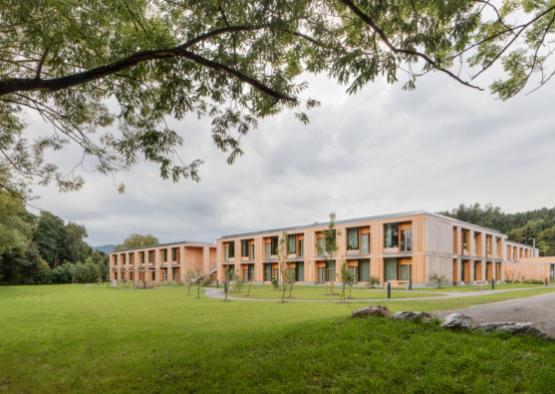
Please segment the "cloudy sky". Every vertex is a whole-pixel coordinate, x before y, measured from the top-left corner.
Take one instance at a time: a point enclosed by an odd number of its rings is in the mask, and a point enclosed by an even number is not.
[[[304,126],[289,113],[260,123],[259,129],[241,140],[246,154],[229,167],[225,157],[211,142],[208,123],[191,118],[174,124],[186,141],[181,153],[186,160],[198,158],[205,160],[199,184],[187,180],[177,184],[160,180],[155,166],[141,165],[115,179],[85,171],[86,184],[81,191],[61,194],[53,187],[36,191],[42,197],[32,202],[34,206],[87,226],[90,245],[120,243],[129,233],[151,233],[164,242],[183,240],[209,241],[230,233],[323,221],[333,209],[339,219],[418,209],[435,211],[453,208],[462,203],[492,203],[510,212],[554,205],[555,188],[552,172],[555,167],[555,118],[553,112],[555,92],[550,85],[529,96],[522,95],[507,102],[501,102],[488,93],[470,90],[438,73],[420,80],[415,92],[404,92],[399,85],[388,86],[382,80],[370,85],[354,96],[345,95],[343,88],[324,77],[310,78],[311,86],[307,94],[322,101],[321,107],[310,112],[311,124]],[[118,194],[116,184],[122,181],[126,183],[126,194]]]

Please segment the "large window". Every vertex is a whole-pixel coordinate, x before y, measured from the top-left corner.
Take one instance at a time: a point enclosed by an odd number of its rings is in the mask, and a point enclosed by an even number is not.
[[[277,255],[278,253],[278,238],[276,235],[275,237],[271,237],[271,255]]]
[[[399,277],[401,281],[409,281],[410,279],[410,272],[411,266],[406,264],[401,264],[399,267]]]
[[[249,253],[248,246],[248,240],[241,240],[241,257],[248,257]]]
[[[399,245],[399,238],[398,234],[399,228],[398,224],[394,223],[395,224],[386,224],[384,225],[385,233],[384,244],[385,248],[391,248],[398,247]]]
[[[359,229],[357,228],[350,228],[348,229],[347,230],[347,250],[358,250],[359,248]]]
[[[287,246],[288,254],[296,254],[296,235],[288,235],[288,237],[287,242],[288,242]]]
[[[268,263],[264,264],[264,281],[266,281],[268,282],[272,280],[272,265],[271,263]]]
[[[401,230],[401,244],[400,248],[402,252],[403,251],[408,252],[412,250],[412,231],[410,228],[406,229]]]
[[[386,258],[384,261],[384,265],[385,281],[394,281],[398,280],[397,272],[398,264],[398,260],[395,258]]]
[[[370,248],[370,235],[369,233],[365,233],[361,235],[361,254],[365,255],[368,254],[369,254]]]
[[[235,257],[234,248],[234,242],[232,241],[230,242],[226,242],[224,245],[224,250],[226,259],[233,258]]]
[[[298,281],[304,281],[304,263],[297,263],[295,266],[295,280]]]
[[[358,281],[365,282],[369,281],[370,273],[370,261],[368,260],[359,260],[358,269]]]
[[[322,237],[317,240],[317,255],[320,256],[324,256],[325,254],[325,238]]]
[[[303,239],[299,239],[298,242],[298,256],[304,256],[304,241]]]

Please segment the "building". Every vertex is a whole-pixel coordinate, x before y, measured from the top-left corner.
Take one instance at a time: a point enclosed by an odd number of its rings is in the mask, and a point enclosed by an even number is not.
[[[188,272],[201,273],[206,276],[216,273],[216,245],[209,243],[182,241],[141,248],[122,250],[111,253],[109,257],[110,270],[110,280],[137,282],[152,284],[167,282],[184,282]]]
[[[217,242],[218,279],[223,280],[232,273],[243,280],[258,282],[269,282],[278,276],[278,241],[283,232],[287,233],[288,264],[295,269],[295,281],[310,284],[326,283],[332,279],[340,281],[340,265],[346,263],[354,273],[357,282],[368,282],[372,276],[382,283],[390,282],[394,285],[403,285],[411,281],[418,286],[429,282],[432,275],[444,276],[452,283],[478,283],[493,280],[503,281],[507,274],[514,278],[515,269],[508,268],[512,263],[519,270],[518,264],[526,259],[537,258],[538,250],[528,245],[510,242],[505,235],[497,231],[444,216],[421,211],[336,221],[336,237],[338,248],[335,261],[327,261],[322,252],[325,243],[324,234],[328,223],[323,223],[222,236]]]

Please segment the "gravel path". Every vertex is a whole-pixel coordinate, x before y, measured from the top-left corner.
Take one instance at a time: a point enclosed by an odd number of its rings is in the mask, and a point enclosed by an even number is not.
[[[476,323],[507,322],[532,322],[544,332],[551,336],[555,336],[555,294],[552,293],[521,299],[516,299],[475,306],[455,311],[463,313],[471,317]],[[438,315],[443,316],[453,311],[439,313]]]

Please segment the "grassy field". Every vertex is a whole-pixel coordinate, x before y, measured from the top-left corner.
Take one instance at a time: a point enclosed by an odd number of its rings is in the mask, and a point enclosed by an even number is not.
[[[498,334],[453,333],[434,326],[379,319],[353,320],[346,317],[362,304],[250,302],[228,301],[204,298],[197,300],[180,287],[142,290],[114,289],[92,285],[0,287],[0,392],[292,392],[349,391],[392,392],[551,392],[555,378],[555,344],[527,337],[510,337]],[[393,309],[437,309],[433,301],[398,301],[387,304]],[[530,289],[512,297],[527,296],[552,289]],[[482,297],[472,297],[473,302],[481,302]]]
[[[480,291],[491,290],[491,283],[486,285],[474,285],[454,286],[450,286],[439,288],[420,288],[416,290],[428,291],[451,292],[461,292]],[[506,290],[510,289],[531,288],[541,288],[546,287],[543,285],[533,284],[511,283],[499,283],[495,285],[495,290]]]
[[[293,286],[292,299],[327,300],[339,300],[341,291],[341,286],[335,286],[334,291],[334,295],[328,295],[330,289],[323,286]],[[239,292],[233,291],[231,295],[239,297],[246,297],[247,295],[252,298],[269,299],[281,299],[282,295],[282,291],[274,289],[272,286],[264,285],[252,285],[249,293],[248,286],[244,285]],[[359,287],[353,287],[350,294],[353,300],[362,299],[382,299],[387,297],[387,292],[383,289],[371,289]],[[429,297],[439,296],[438,292],[433,292],[418,290],[409,291],[402,289],[394,289],[392,292],[392,298],[406,298]],[[345,293],[349,296],[348,288]],[[287,291],[286,297],[290,294]]]

